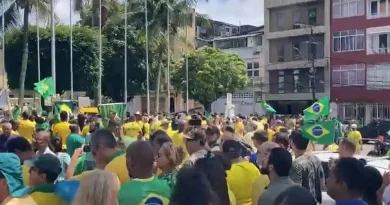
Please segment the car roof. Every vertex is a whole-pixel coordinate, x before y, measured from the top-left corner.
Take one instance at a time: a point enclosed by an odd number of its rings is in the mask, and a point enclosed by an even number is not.
[[[358,159],[363,159],[367,161],[367,165],[375,168],[382,174],[387,171],[389,171],[390,162],[390,158],[388,156],[382,157],[374,157],[363,155],[358,155],[354,155],[354,157]],[[322,162],[329,162],[329,161],[331,158],[336,159],[340,156],[339,155],[337,152],[333,151],[314,151],[313,154],[319,158]]]

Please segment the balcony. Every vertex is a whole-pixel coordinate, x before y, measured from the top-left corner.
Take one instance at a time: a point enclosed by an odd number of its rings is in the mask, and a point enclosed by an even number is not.
[[[298,28],[300,29],[283,30],[285,31],[270,32],[265,36],[267,40],[278,39],[278,38],[293,37],[310,35],[310,28]],[[313,34],[324,34],[326,30],[325,26],[321,25],[323,26],[313,26]]]

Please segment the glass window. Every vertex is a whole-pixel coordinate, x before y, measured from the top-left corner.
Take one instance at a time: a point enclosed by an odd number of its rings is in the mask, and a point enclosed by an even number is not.
[[[364,31],[360,30],[348,30],[350,31],[335,32],[333,35],[333,40],[334,52],[348,51],[352,51],[363,50],[364,48]]]
[[[257,62],[256,61],[253,65],[254,70],[255,69],[258,69],[259,67],[259,63]]]
[[[317,10],[316,8],[312,8],[308,10],[308,21],[309,25],[316,25],[317,23]]]
[[[371,16],[377,16],[379,14],[378,11],[379,8],[378,7],[379,4],[377,3],[379,3],[378,0],[371,0],[370,5],[370,12]]]
[[[248,70],[252,69],[252,63],[247,63],[247,68]]]
[[[365,10],[364,0],[336,0],[338,1],[333,1],[333,6],[332,4],[333,12],[333,18],[344,18],[348,17],[359,16],[364,15],[364,8]]]
[[[353,64],[351,65],[333,66],[332,75],[332,84],[334,87],[341,86],[363,86],[365,82],[365,65],[363,64]]]
[[[253,75],[253,76],[258,77],[259,75],[259,70],[254,70]]]
[[[341,10],[341,4],[339,3],[333,3],[333,18],[338,18],[342,17],[341,14],[342,13]]]

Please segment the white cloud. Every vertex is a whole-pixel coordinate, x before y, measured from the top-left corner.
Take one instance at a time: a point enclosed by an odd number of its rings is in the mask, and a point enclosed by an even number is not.
[[[263,4],[263,0],[209,0],[207,3],[205,0],[201,0],[197,6],[196,11],[203,14],[206,14],[212,19],[237,25],[241,23],[241,25],[247,24],[254,25],[258,26],[263,25],[264,19],[263,20],[264,13]],[[69,10],[69,0],[58,0],[55,10],[56,14],[62,23],[69,24],[69,19],[70,15]],[[73,24],[79,20],[79,15],[75,13],[72,17]]]

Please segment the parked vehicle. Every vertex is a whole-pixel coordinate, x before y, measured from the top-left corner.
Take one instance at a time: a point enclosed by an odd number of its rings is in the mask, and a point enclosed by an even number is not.
[[[380,120],[378,121],[374,121],[360,128],[358,128],[358,131],[360,131],[362,135],[363,141],[363,143],[367,143],[369,141],[377,141],[378,136],[382,136],[384,137],[384,141],[390,141],[390,120]]]

